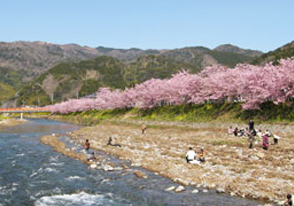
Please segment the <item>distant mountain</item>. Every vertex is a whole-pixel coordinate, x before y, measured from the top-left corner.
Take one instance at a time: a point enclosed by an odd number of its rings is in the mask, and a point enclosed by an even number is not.
[[[240,63],[244,63],[249,61],[253,59],[253,57],[242,54],[230,52],[226,52],[213,50],[203,47],[186,47],[186,48],[171,50],[166,51],[161,55],[164,55],[174,59],[178,61],[188,63],[196,67],[201,68],[205,68],[206,66],[210,66],[217,65],[217,64],[226,66],[230,67],[234,67],[236,64]]]
[[[236,46],[229,44],[224,44],[219,46],[212,50],[215,50],[213,51],[224,52],[231,53],[240,54],[250,57],[258,57],[262,55],[263,53],[263,52],[255,50],[245,49],[240,48]]]
[[[101,87],[106,87],[123,89],[127,86],[132,86],[136,83],[139,83],[151,78],[164,78],[169,77],[173,74],[181,70],[187,70],[194,71],[193,67],[187,64],[177,62],[167,57],[147,55],[139,58],[135,61],[127,64],[121,60],[105,56],[96,58],[91,60],[87,60],[76,63],[62,63],[50,69],[21,88],[11,100],[17,106],[24,104],[29,105],[47,105],[56,102],[64,101],[70,98],[82,97],[95,92]]]
[[[238,59],[238,61],[232,61],[228,66],[240,61],[246,61],[250,57],[257,56],[261,54],[259,51],[244,50],[232,45],[223,45],[213,50],[203,47],[189,47],[180,49],[168,50],[155,50],[153,49],[143,50],[135,48],[127,49],[119,49],[103,47],[92,48],[85,46],[80,46],[76,44],[71,44],[61,45],[44,42],[31,42],[17,41],[19,42],[5,43],[0,41],[0,67],[6,67],[17,71],[20,70],[24,70],[27,77],[29,78],[38,75],[60,63],[71,62],[76,62],[102,56],[110,56],[122,60],[131,61],[141,56],[148,55],[161,55],[171,57],[182,62],[188,62],[193,65],[200,67],[216,63],[222,64],[222,55],[218,54],[229,53],[223,56],[229,55],[238,54],[245,55]]]
[[[27,105],[45,105],[66,100],[70,98],[75,98],[96,92],[99,87],[124,88],[125,84],[123,77],[123,71],[124,65],[118,60],[111,57],[107,57],[103,56],[92,60],[87,60],[76,63],[62,63],[45,72],[40,76],[31,81],[20,89],[12,100],[18,105],[26,104]]]
[[[294,41],[291,42],[273,51],[271,51],[262,55],[259,57],[255,58],[252,62],[254,64],[259,64],[263,65],[267,63],[272,62],[275,64],[277,64],[280,59],[291,58],[293,58],[294,56]]]
[[[10,69],[6,68],[0,67],[0,105],[1,107],[1,102],[3,102],[12,97],[22,84],[22,71],[16,72]]]
[[[118,49],[103,47],[97,47],[96,50],[99,51],[100,54],[107,56],[113,57],[121,60],[125,60],[130,61],[135,59],[141,56],[146,55],[158,55],[162,53],[164,51],[160,50],[154,50],[150,49],[146,50],[136,49],[138,48],[124,49]]]
[[[97,50],[89,47],[82,47],[78,45],[74,44],[60,45],[43,42],[20,42],[4,43],[0,43],[0,66],[10,68],[14,70],[24,70],[27,72],[27,76],[33,76],[38,75],[59,63],[64,62],[79,61],[91,58],[97,57],[99,54]]]
[[[124,78],[127,86],[131,86],[136,83],[140,83],[152,78],[157,78],[162,79],[170,77],[174,74],[182,70],[186,70],[192,72],[190,73],[195,73],[201,70],[200,68],[188,63],[178,61],[172,58],[165,56],[159,55],[146,55],[138,58],[134,61],[125,64],[124,73]]]

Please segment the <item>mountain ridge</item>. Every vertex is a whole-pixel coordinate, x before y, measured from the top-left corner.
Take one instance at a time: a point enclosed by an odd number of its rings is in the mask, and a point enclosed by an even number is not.
[[[0,70],[2,70],[2,75],[7,77],[5,80],[0,78],[1,88],[5,88],[6,93],[5,98],[1,98],[2,103],[15,94],[7,95],[8,91],[17,93],[15,97],[22,97],[20,87],[28,88],[28,85],[34,85],[34,81],[51,69],[66,64],[78,64],[82,61],[95,61],[96,58],[106,56],[114,58],[119,62],[120,67],[120,72],[123,72],[124,84],[128,86],[144,81],[150,78],[165,78],[179,71],[183,68],[196,73],[206,66],[217,65],[222,65],[232,67],[239,63],[246,63],[254,58],[245,54],[223,51],[216,51],[202,46],[188,47],[170,50],[142,49],[137,48],[123,49],[119,49],[99,46],[95,48],[85,46],[81,46],[77,44],[68,44],[62,45],[38,41],[32,42],[18,41],[16,42],[0,42]],[[48,103],[48,96],[56,91],[53,88],[49,89],[46,94],[46,89],[35,85],[42,93],[42,95]],[[10,77],[14,79],[10,85],[7,85],[7,82]],[[60,94],[60,101],[65,95],[72,96],[70,92],[69,94]],[[16,78],[12,73],[21,74]],[[90,81],[95,82],[99,85],[97,79]],[[81,88],[76,88],[77,91],[86,89]],[[36,103],[36,99],[26,102],[32,102]],[[66,82],[71,81],[67,78]]]

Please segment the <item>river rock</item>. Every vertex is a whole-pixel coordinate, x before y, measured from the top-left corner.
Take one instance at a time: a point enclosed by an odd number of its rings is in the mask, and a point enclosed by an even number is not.
[[[177,183],[185,186],[189,185],[190,184],[186,181],[180,178],[174,178],[173,181]]]
[[[109,165],[106,165],[101,168],[105,171],[112,171],[115,169]]]
[[[137,170],[136,170],[133,172],[135,173],[133,174],[139,178],[147,178],[147,176],[144,172]]]
[[[97,168],[97,164],[92,164],[91,163],[90,168],[93,169]]]
[[[262,159],[266,156],[261,152],[257,152],[256,156],[261,159]]]
[[[194,189],[191,193],[195,194],[199,193],[199,190],[198,189]]]
[[[171,191],[175,190],[176,187],[174,186],[172,186],[167,188],[166,187],[165,191]]]
[[[139,163],[132,163],[131,166],[136,167],[141,167],[141,164]]]
[[[225,190],[224,189],[219,187],[219,188],[216,189],[216,192],[219,193],[225,193]]]
[[[119,171],[124,169],[121,167],[115,167],[114,170]]]
[[[129,168],[126,164],[122,164],[123,169],[128,169]]]
[[[204,189],[203,192],[206,193],[209,191],[206,189]]]
[[[251,159],[254,160],[259,160],[259,157],[255,156],[251,156]]]
[[[175,192],[180,193],[178,192],[182,192],[186,189],[181,185],[179,186],[175,189]]]

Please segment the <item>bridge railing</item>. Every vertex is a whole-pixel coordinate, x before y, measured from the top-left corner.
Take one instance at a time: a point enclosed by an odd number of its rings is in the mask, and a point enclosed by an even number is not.
[[[46,111],[50,112],[49,108],[30,108],[20,107],[18,108],[0,108],[0,112],[7,112],[5,111],[9,112],[16,111],[20,112],[22,111],[26,112],[24,111],[38,112],[38,111],[42,112],[46,112]]]

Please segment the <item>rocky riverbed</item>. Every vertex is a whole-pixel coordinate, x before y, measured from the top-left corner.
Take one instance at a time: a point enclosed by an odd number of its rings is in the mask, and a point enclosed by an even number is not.
[[[215,189],[220,193],[224,192],[234,196],[238,196],[280,203],[285,199],[286,194],[293,193],[294,189],[293,182],[294,178],[293,156],[294,158],[294,138],[291,132],[293,127],[288,125],[261,125],[262,129],[268,128],[282,137],[278,145],[270,145],[269,151],[264,151],[261,147],[261,141],[257,142],[254,149],[249,149],[247,138],[234,137],[225,133],[229,124],[217,123],[187,124],[179,125],[167,122],[163,123],[145,122],[148,126],[146,133],[142,135],[141,128],[142,122],[124,122],[104,122],[98,125],[90,127],[85,127],[69,135],[78,143],[83,144],[85,139],[89,139],[93,149],[99,150],[118,157],[125,160],[131,161],[133,165],[140,166],[170,179],[185,186],[195,186],[195,193],[198,187],[203,187],[209,189]],[[198,151],[201,147],[205,149],[206,153],[206,163],[199,165],[186,164],[185,155],[189,147],[192,147]],[[114,138],[114,143],[119,143],[123,147],[106,146],[110,136]],[[181,188],[166,188],[170,190],[181,190]],[[144,177],[144,174],[137,173],[138,176]],[[84,161],[84,157],[79,160]]]

